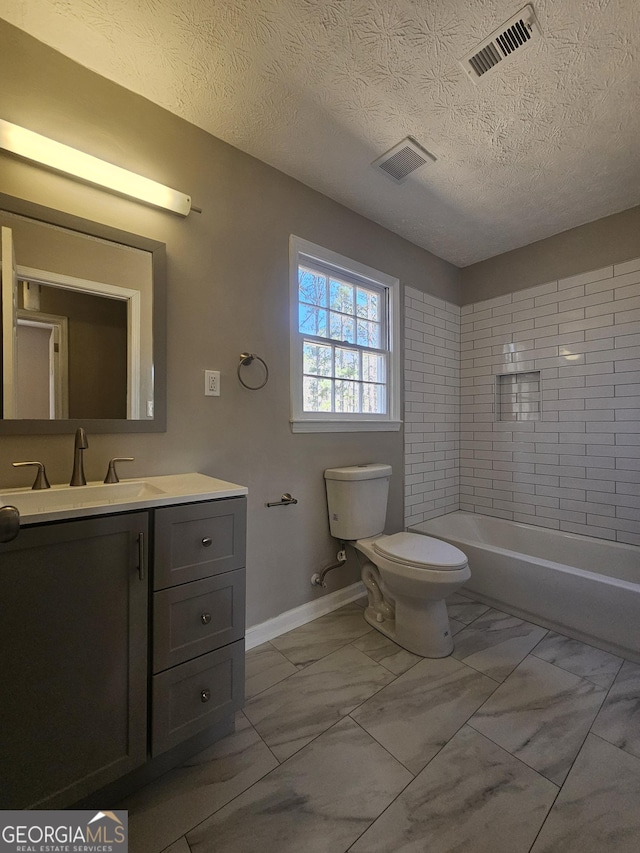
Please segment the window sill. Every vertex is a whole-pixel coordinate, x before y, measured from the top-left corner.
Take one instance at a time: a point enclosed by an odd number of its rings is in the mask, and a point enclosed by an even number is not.
[[[396,420],[375,421],[371,420],[317,420],[306,419],[302,420],[290,420],[292,433],[348,432],[398,432],[402,425],[402,421]]]

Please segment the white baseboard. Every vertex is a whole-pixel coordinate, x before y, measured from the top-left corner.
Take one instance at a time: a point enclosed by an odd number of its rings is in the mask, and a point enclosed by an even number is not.
[[[295,608],[247,629],[245,644],[246,650],[251,649],[278,636],[307,623],[363,596],[366,591],[363,583],[359,581],[351,585]]]

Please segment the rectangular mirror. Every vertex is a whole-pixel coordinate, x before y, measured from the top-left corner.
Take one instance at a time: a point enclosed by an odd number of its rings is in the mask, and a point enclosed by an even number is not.
[[[165,355],[166,294],[165,289],[165,246],[161,243],[0,194],[2,289],[2,414],[0,434],[68,432],[80,424],[96,432],[139,432],[162,431],[166,428]]]

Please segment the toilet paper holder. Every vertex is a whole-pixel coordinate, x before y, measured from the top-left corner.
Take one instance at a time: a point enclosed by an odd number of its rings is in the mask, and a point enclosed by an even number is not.
[[[291,493],[284,493],[279,501],[265,503],[266,507],[283,506],[292,505],[298,503],[297,499],[292,497]]]

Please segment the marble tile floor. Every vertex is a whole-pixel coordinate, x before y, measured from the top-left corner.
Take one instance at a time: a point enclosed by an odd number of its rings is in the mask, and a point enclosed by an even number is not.
[[[232,734],[118,805],[129,810],[130,850],[137,853],[469,853],[638,853],[640,844],[640,666],[492,608],[458,592],[447,602],[456,644],[452,657],[436,660],[420,658],[395,645],[365,623],[361,603],[350,604],[247,653],[247,700]]]

